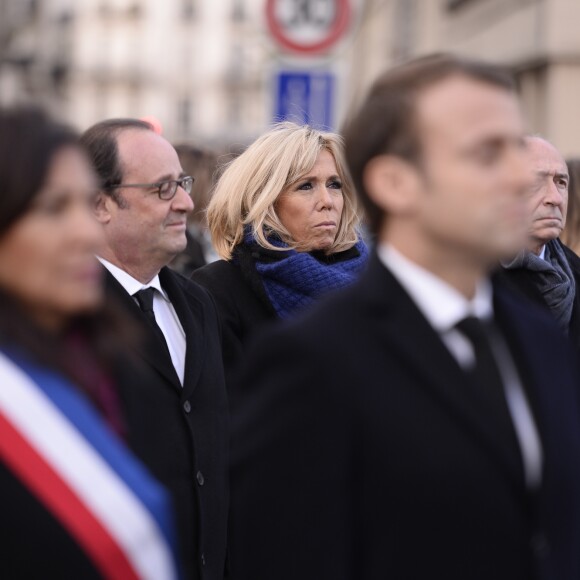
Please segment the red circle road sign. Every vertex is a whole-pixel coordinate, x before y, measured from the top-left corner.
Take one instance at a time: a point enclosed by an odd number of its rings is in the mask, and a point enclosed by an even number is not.
[[[316,53],[324,51],[337,42],[347,29],[350,22],[351,12],[349,0],[267,0],[266,7],[266,13],[267,21],[271,34],[282,47],[291,51],[301,53]]]

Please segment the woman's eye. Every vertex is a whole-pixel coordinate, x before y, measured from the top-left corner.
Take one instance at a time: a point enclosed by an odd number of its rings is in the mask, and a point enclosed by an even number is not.
[[[306,182],[302,184],[301,183],[298,187],[298,190],[308,190],[312,189],[312,183],[310,182]]]
[[[342,189],[342,183],[336,179],[328,184],[328,187],[334,189]]]

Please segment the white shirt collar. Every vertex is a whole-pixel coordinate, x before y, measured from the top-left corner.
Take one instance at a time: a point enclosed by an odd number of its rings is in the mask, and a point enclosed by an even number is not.
[[[97,256],[98,259],[111,274],[131,296],[140,290],[151,287],[155,288],[168,303],[169,299],[166,293],[160,284],[159,275],[156,275],[149,283],[144,284],[134,278],[122,269],[103,258]]]
[[[546,245],[544,244],[542,247],[541,251],[538,257],[543,260],[545,260]]]
[[[384,265],[388,267],[395,277],[411,297],[419,309],[435,330],[441,333],[451,330],[460,320],[470,315],[484,319],[493,317],[492,290],[489,280],[485,279],[478,283],[474,298],[470,301],[454,288],[432,273],[413,262],[404,256],[390,244],[381,244],[377,246],[378,257]]]

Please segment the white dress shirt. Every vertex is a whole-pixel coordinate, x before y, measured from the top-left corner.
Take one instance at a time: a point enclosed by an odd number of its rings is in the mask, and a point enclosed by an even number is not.
[[[151,287],[158,291],[154,294],[153,307],[156,321],[164,336],[167,344],[173,365],[181,384],[183,385],[185,370],[186,340],[185,333],[173,306],[160,283],[158,274],[149,283],[144,284],[134,278],[126,272],[108,261],[97,256],[102,264],[130,295],[134,296],[137,291]]]
[[[545,243],[542,247],[541,251],[538,257],[543,260],[547,259],[545,257],[546,246]]]
[[[484,279],[477,285],[474,298],[469,300],[454,288],[435,275],[405,257],[392,246],[384,244],[377,247],[379,259],[392,273],[409,295],[427,320],[440,336],[443,342],[462,368],[469,369],[475,362],[474,352],[471,342],[456,328],[456,324],[468,316],[474,316],[483,320],[493,318],[492,288],[489,280]],[[541,443],[531,410],[514,363],[510,355],[506,343],[503,348],[494,347],[494,352],[506,391],[505,395],[522,454],[527,487],[536,487],[540,485],[543,458]]]

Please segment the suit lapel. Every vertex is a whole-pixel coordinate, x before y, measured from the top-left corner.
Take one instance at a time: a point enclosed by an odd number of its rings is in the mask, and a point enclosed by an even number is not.
[[[513,458],[508,452],[500,435],[494,428],[494,421],[490,419],[487,401],[474,390],[466,375],[437,334],[399,283],[375,254],[365,275],[361,281],[366,293],[365,300],[372,313],[372,327],[383,342],[394,360],[407,367],[409,373],[448,414],[464,431],[480,443],[494,459],[497,464],[515,485],[522,486],[522,466],[514,463]]]
[[[137,322],[144,340],[139,344],[138,353],[148,365],[152,366],[164,379],[172,384],[176,388],[181,392],[181,385],[168,353],[159,343],[159,339],[149,325],[143,318],[143,314],[135,301],[115,278],[106,270],[106,283],[108,290],[117,295],[127,312],[129,312]]]
[[[190,294],[180,285],[176,274],[167,268],[163,268],[159,274],[162,287],[166,291],[184,330],[186,337],[186,346],[185,369],[183,389],[183,396],[187,398],[192,395],[199,379],[205,354],[205,342],[203,338],[206,334],[204,309],[197,298]]]

